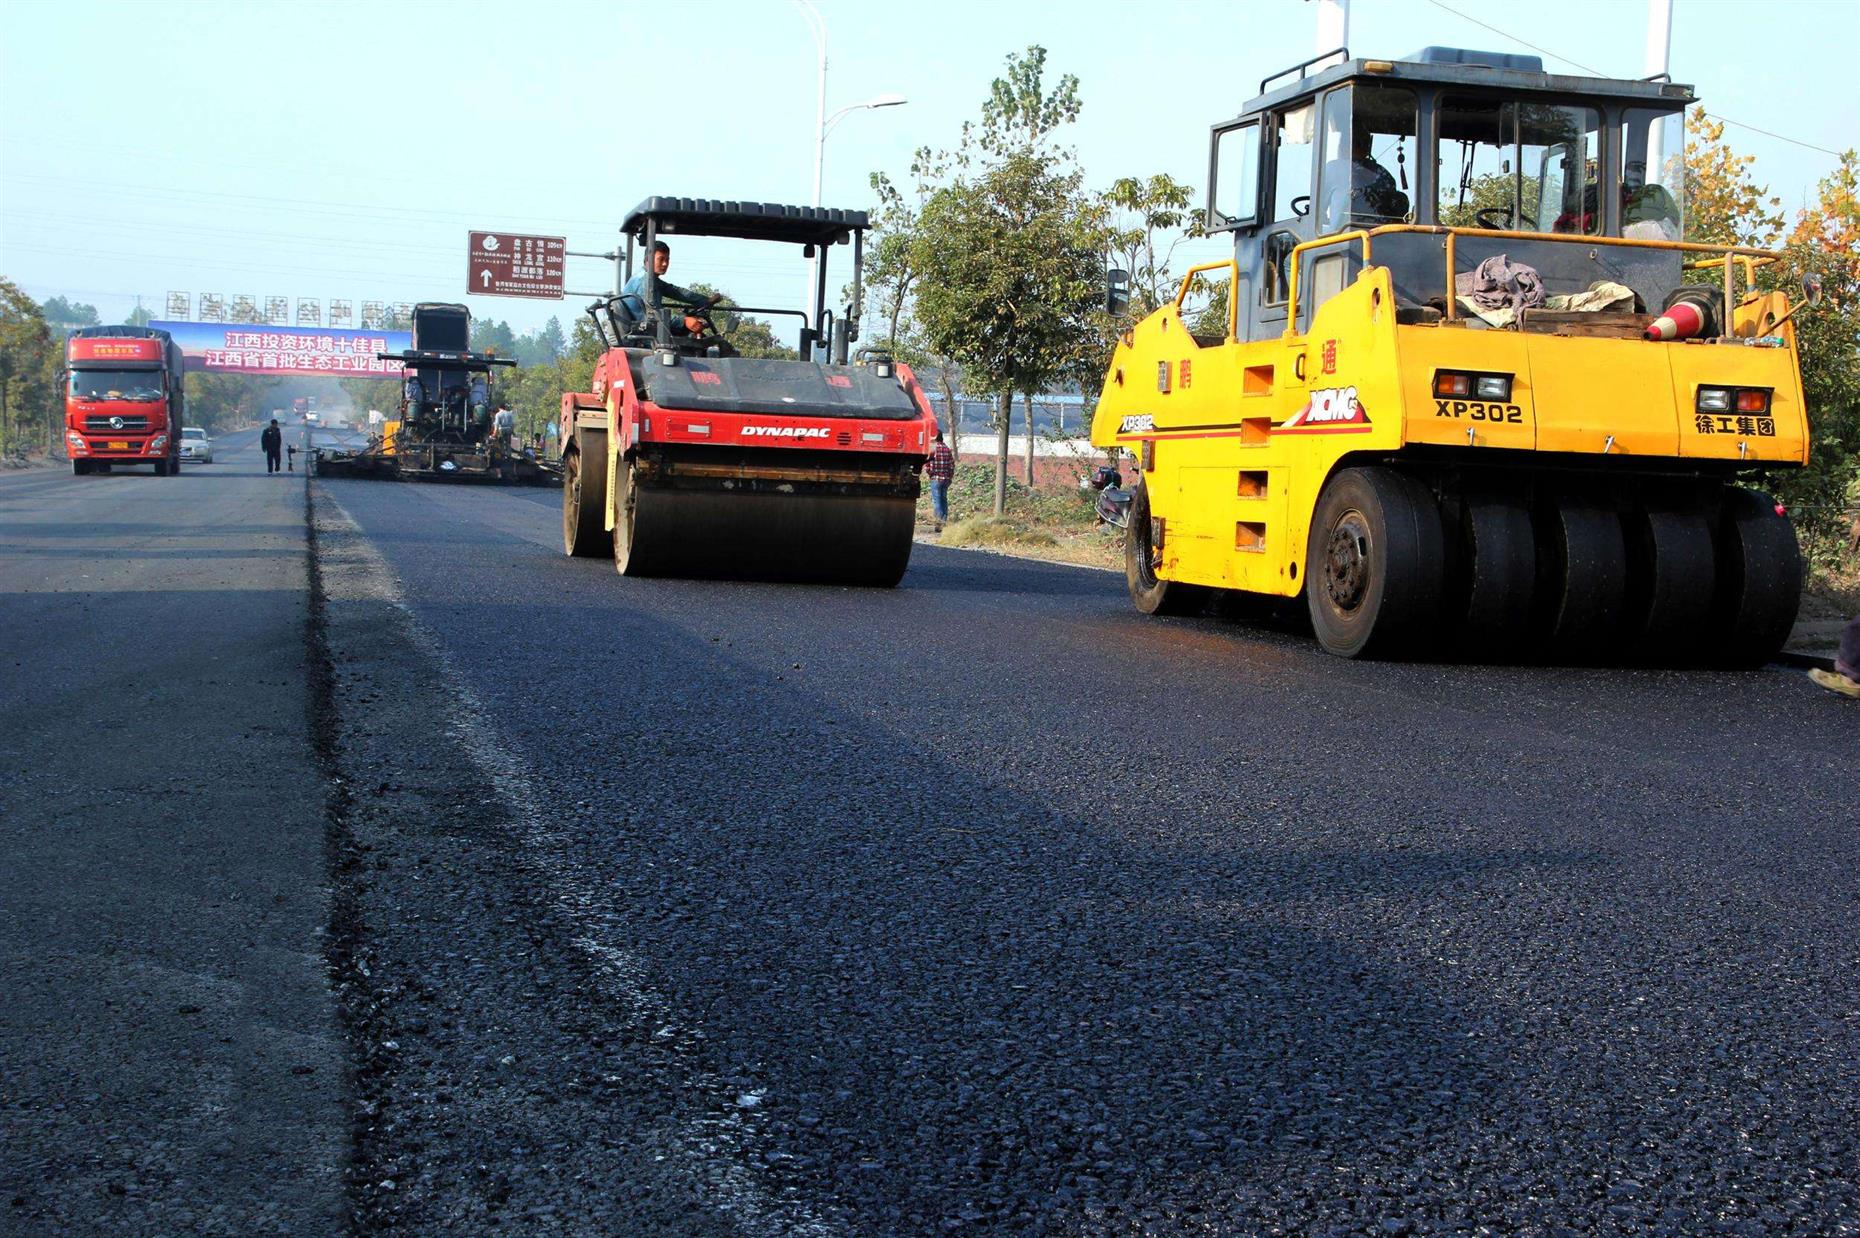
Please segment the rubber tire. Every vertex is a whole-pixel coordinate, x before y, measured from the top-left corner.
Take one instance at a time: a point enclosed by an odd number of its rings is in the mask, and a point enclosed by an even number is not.
[[[74,476],[87,476],[93,473],[93,462],[86,459],[73,459],[71,463]]]
[[[1314,512],[1307,547],[1307,605],[1316,637],[1327,652],[1346,658],[1415,656],[1429,651],[1440,626],[1444,588],[1445,533],[1438,502],[1424,484],[1390,468],[1375,466],[1341,470],[1326,483]]]
[[[1739,488],[1726,490],[1717,531],[1717,582],[1709,627],[1713,659],[1727,667],[1758,668],[1773,658],[1790,636],[1799,607],[1803,576],[1799,544],[1789,516],[1777,514],[1775,500],[1766,493]]]
[[[1537,550],[1529,506],[1522,499],[1492,491],[1473,491],[1464,498],[1460,531],[1464,581],[1459,640],[1460,651],[1469,657],[1491,660],[1516,660],[1529,650],[1532,638],[1531,624],[1536,589]]]
[[[1207,587],[1159,579],[1154,572],[1151,536],[1152,529],[1147,487],[1140,477],[1131,493],[1131,502],[1124,538],[1126,581],[1131,599],[1140,612],[1151,615],[1186,616],[1201,613],[1215,591]]]
[[[1620,515],[1614,508],[1587,496],[1566,493],[1556,495],[1540,510],[1538,523],[1540,628],[1547,656],[1560,660],[1593,661],[1619,656],[1627,589],[1627,548]]]
[[[166,459],[153,462],[154,475],[158,477],[166,477],[170,475],[170,468],[169,463]]]
[[[1699,654],[1703,618],[1711,612],[1716,582],[1716,557],[1711,527],[1699,506],[1690,502],[1667,503],[1656,500],[1629,514],[1624,521],[1629,564],[1622,630],[1627,649],[1638,660],[1669,664],[1689,661]]]
[[[612,535],[604,526],[607,493],[605,432],[584,430],[578,435],[578,446],[563,456],[563,541],[565,554],[573,557],[606,558],[613,553]],[[597,462],[591,479],[583,476],[581,462],[585,459]]]

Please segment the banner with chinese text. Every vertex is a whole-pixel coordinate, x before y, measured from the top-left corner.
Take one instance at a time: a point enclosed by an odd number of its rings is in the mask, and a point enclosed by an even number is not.
[[[182,350],[185,370],[192,372],[354,377],[398,377],[403,369],[398,362],[377,360],[377,353],[406,351],[412,347],[411,332],[401,331],[300,328],[203,322],[153,321],[149,326],[168,332]]]

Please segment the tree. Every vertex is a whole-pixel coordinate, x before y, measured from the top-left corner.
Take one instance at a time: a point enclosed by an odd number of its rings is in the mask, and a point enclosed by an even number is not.
[[[1860,258],[1860,163],[1851,149],[1842,155],[1837,169],[1819,183],[1816,199],[1801,211],[1788,236],[1784,261],[1764,282],[1795,293],[1804,274],[1813,273],[1822,280],[1823,300],[1819,306],[1800,310],[1794,319],[1811,435],[1811,460],[1808,469],[1776,478],[1778,495],[1796,511],[1812,555],[1831,556],[1846,545],[1848,512],[1860,501]]]
[[[62,401],[56,377],[61,364],[61,345],[38,305],[12,282],[0,277],[0,455],[22,452],[42,431],[47,444],[56,442],[62,415]]]
[[[1007,448],[1014,393],[1036,394],[1070,371],[1095,338],[1093,319],[1106,243],[1103,207],[1085,194],[1072,152],[1054,148],[1053,135],[1079,115],[1078,78],[1065,74],[1049,91],[1044,82],[1045,49],[1033,45],[1022,55],[1009,55],[1005,74],[994,81],[977,130],[965,126],[963,146],[947,162],[951,175],[924,198],[906,255],[916,282],[915,315],[928,349],[957,363],[978,392],[995,398],[997,439],[994,508],[997,517],[1005,512]],[[1029,420],[1027,452],[1030,481],[1035,436]]]
[[[1006,157],[974,181],[941,188],[926,205],[915,241],[923,282],[917,297],[917,313],[932,348],[956,361],[979,391],[997,400],[996,516],[1005,511],[1008,430],[1014,392],[1037,393],[1065,374],[1083,344],[1091,338],[1091,315],[1097,302],[1103,235],[1098,213],[1082,193],[1078,172],[1061,170],[1037,154]]]
[[[471,350],[477,352],[494,352],[497,356],[514,358],[517,351],[517,338],[507,322],[485,319],[473,319],[469,340]]]
[[[55,296],[46,300],[39,308],[44,321],[57,341],[61,341],[74,330],[83,327],[100,325],[101,321],[96,307],[90,304],[73,302],[62,296]]]
[[[146,327],[153,318],[152,313],[139,302],[125,320],[128,326]]]
[[[1779,200],[1753,181],[1750,168],[1756,157],[1736,154],[1723,140],[1723,123],[1710,120],[1701,105],[1686,117],[1687,140],[1685,155],[1686,236],[1688,240],[1765,248],[1776,244],[1786,223]]]
[[[1193,209],[1193,189],[1160,172],[1146,179],[1128,176],[1115,181],[1103,195],[1102,203],[1109,215],[1109,253],[1113,264],[1129,272],[1131,284],[1131,312],[1140,318],[1173,298],[1177,283],[1170,269],[1174,251],[1183,240],[1204,235],[1199,212]]]

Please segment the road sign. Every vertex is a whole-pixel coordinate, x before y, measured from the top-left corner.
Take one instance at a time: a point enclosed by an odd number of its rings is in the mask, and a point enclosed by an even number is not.
[[[556,299],[563,299],[566,250],[566,238],[516,235],[505,233],[469,232],[468,289],[471,294]]]

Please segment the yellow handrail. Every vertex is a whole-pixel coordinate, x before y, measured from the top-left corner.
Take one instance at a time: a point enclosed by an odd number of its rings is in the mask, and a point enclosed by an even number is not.
[[[1229,274],[1227,340],[1233,340],[1237,334],[1237,298],[1234,294],[1238,275],[1237,261],[1228,260],[1201,264],[1188,268],[1173,303],[1179,318],[1182,304],[1189,293],[1195,277],[1203,272],[1225,268]]]
[[[1694,265],[1706,268],[1728,262],[1731,257],[1744,258],[1747,275],[1759,263],[1773,262],[1783,257],[1779,251],[1715,243],[1621,238],[1569,234],[1459,228],[1436,225],[1397,224],[1335,234],[1296,245],[1290,256],[1289,298],[1286,334],[1296,331],[1299,258],[1306,251],[1359,239],[1364,242],[1364,262],[1367,267],[1372,237],[1401,234],[1442,235],[1446,237],[1447,319],[1456,319],[1456,239],[1461,236],[1485,239],[1544,241],[1563,244],[1671,250],[1713,254],[1717,257]],[[1731,304],[1731,276],[1727,268],[1726,279],[1727,305]]]

